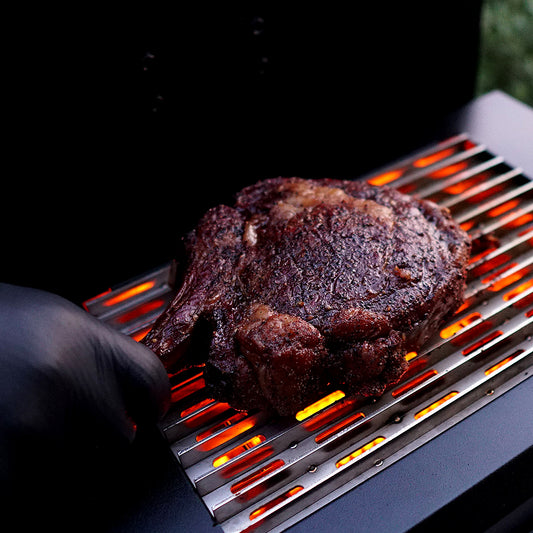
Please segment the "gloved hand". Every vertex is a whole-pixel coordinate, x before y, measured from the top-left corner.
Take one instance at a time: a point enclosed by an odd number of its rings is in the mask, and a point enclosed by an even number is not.
[[[166,372],[158,359],[149,349],[107,326],[65,299],[43,291],[0,284],[0,481],[4,483],[19,476],[21,464],[49,460],[48,450],[75,448],[81,453],[91,449],[116,448],[133,441],[137,425],[155,423],[167,410],[169,403],[169,384]]]

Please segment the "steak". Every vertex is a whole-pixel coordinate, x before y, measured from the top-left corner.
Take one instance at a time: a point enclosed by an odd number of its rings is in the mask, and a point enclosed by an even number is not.
[[[169,370],[205,364],[204,375],[209,396],[230,403],[235,409],[272,409],[281,415],[291,415],[333,390],[340,389],[348,396],[374,396],[382,394],[387,386],[397,382],[407,368],[406,352],[417,351],[462,302],[470,247],[469,237],[452,219],[448,211],[429,201],[419,200],[386,187],[373,187],[362,181],[323,179],[273,178],[245,188],[237,196],[235,206],[220,205],[209,210],[185,240],[186,266],[178,293],[143,342],[157,354]]]

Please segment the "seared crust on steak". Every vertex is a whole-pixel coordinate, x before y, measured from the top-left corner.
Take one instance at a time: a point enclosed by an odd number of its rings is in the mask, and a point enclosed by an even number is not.
[[[346,395],[380,395],[389,384],[397,382],[406,369],[405,353],[418,349],[462,302],[470,244],[468,236],[452,219],[448,211],[430,202],[413,198],[386,187],[373,187],[364,182],[325,179],[275,178],[247,187],[238,194],[234,208],[221,205],[209,210],[186,240],[187,269],[176,297],[143,341],[171,368],[205,364],[205,378],[211,397],[228,402],[238,409],[272,408],[282,415],[293,414],[334,388],[342,389]]]

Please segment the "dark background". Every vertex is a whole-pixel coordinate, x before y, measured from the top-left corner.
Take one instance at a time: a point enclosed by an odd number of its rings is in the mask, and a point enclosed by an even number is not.
[[[236,190],[261,178],[282,175],[355,178],[433,140],[431,131],[438,119],[473,98],[478,56],[480,1],[463,1],[358,5],[350,10],[299,3],[249,2],[214,8],[210,6],[162,8],[154,3],[118,10],[33,8],[5,16],[12,35],[3,62],[8,95],[4,100],[6,139],[2,193],[3,280],[53,291],[78,303],[174,257],[182,234],[192,228],[206,208],[231,201]]]

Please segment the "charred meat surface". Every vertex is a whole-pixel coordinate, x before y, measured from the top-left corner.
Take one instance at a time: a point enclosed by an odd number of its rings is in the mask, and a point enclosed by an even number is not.
[[[389,384],[397,382],[406,369],[405,353],[418,349],[462,302],[471,241],[452,219],[448,211],[430,202],[406,196],[390,188],[369,186],[366,182],[325,179],[274,178],[247,187],[238,194],[234,208],[222,205],[210,209],[186,239],[187,268],[176,296],[144,341],[170,369],[203,364],[209,395],[239,409],[272,408],[282,415],[292,415],[336,387],[348,395],[379,396]]]

